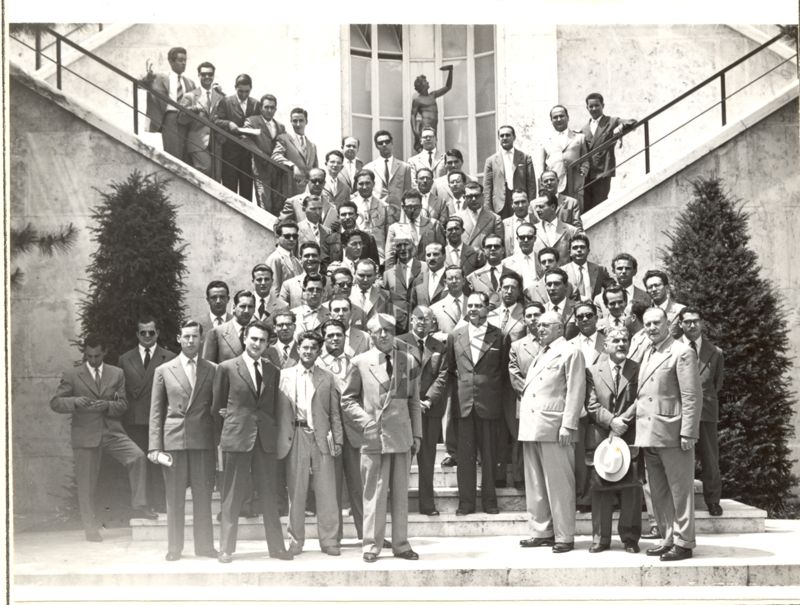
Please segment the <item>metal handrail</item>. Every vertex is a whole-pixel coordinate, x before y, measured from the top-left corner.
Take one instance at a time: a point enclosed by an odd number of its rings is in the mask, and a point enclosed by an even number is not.
[[[721,100],[712,106],[720,105],[722,126],[727,125],[727,113],[726,100],[744,88],[743,86],[730,95],[726,96],[725,74],[745,61],[770,46],[783,37],[782,33],[773,37],[699,83],[633,124],[625,128],[598,147],[584,154],[569,164],[569,169],[595,155],[603,152],[620,140],[641,126],[644,130],[644,148],[635,154],[644,153],[645,173],[650,174],[650,148],[658,142],[664,139],[666,135],[651,143],[650,138],[650,122],[656,117],[697,91],[720,78],[721,88]],[[672,130],[669,134],[682,127],[696,118],[696,116]],[[790,59],[786,59],[777,66],[766,73],[769,73]],[[583,184],[582,191],[592,182]],[[705,109],[700,115],[706,113],[709,109]],[[764,74],[756,78],[753,82],[761,78]],[[605,175],[601,175],[597,178],[601,178]]]

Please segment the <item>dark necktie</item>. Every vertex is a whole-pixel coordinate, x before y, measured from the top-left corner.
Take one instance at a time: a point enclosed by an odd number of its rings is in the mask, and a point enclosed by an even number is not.
[[[240,342],[244,348],[244,340],[245,326],[241,327],[239,334],[239,338]]]
[[[420,353],[422,353],[424,349],[424,339],[420,338],[416,340],[418,341],[417,342]]]
[[[283,350],[282,356],[282,360],[284,363],[288,360],[290,352],[290,346],[289,344],[285,344]]]
[[[389,378],[391,379],[393,374],[393,369],[391,359],[391,354],[385,354],[386,366],[386,371]]]
[[[182,99],[184,95],[184,91],[181,76],[177,76],[177,83],[176,98],[179,103]]]
[[[95,368],[94,370],[95,374],[94,378],[98,393],[101,391],[101,376],[99,368]]]
[[[143,364],[145,368],[146,370],[151,360],[150,349],[148,346],[145,350],[145,354]]]
[[[433,165],[433,157],[432,150],[430,150],[428,151],[429,161],[429,165],[432,169]]]
[[[613,371],[614,377],[614,388],[615,396],[619,394],[620,374],[620,369],[621,369],[619,365],[614,365]]]
[[[263,320],[265,317],[266,311],[264,301],[264,299],[262,298],[259,305],[258,310],[259,317]]]
[[[691,340],[690,339],[689,345],[690,343],[690,346],[695,353],[697,353],[697,346],[695,341]]]
[[[499,287],[499,283],[496,275],[497,269],[496,267],[492,267],[490,271],[491,282],[493,291],[497,291],[498,287]]]
[[[384,176],[385,178],[385,182],[388,188],[388,186],[390,177],[389,168],[389,161],[387,157],[385,160],[385,172]]]
[[[261,395],[262,379],[262,375],[260,369],[260,360],[255,360],[254,363],[257,395]]]

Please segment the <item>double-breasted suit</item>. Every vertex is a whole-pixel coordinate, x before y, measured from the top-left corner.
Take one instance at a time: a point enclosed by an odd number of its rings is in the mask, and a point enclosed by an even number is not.
[[[531,517],[532,536],[543,538],[555,537],[557,543],[573,543],[575,530],[575,471],[574,448],[559,444],[560,428],[568,429],[574,439],[577,434],[579,419],[584,406],[586,385],[585,363],[582,353],[560,336],[543,349],[528,370],[520,403],[519,424],[519,439],[523,444],[527,507]]]
[[[411,305],[413,300],[412,295],[414,284],[421,271],[421,264],[417,259],[413,259],[406,265],[396,264],[385,270],[383,277],[384,285],[390,296],[391,310],[396,322],[396,333],[401,334],[408,331],[410,315],[413,309]],[[407,265],[409,270],[405,271]]]
[[[244,354],[219,364],[214,378],[212,416],[217,424],[216,429],[220,448],[223,454],[223,466],[220,551],[230,554],[235,551],[239,515],[243,501],[249,496],[252,484],[258,493],[269,552],[273,556],[285,550],[276,500],[277,406],[280,372],[273,364],[263,359],[256,362],[245,352]],[[259,392],[247,364],[252,367],[257,362],[262,378]],[[222,408],[226,410],[224,418],[219,413]]]
[[[379,554],[383,544],[387,507],[387,498],[391,496],[392,526],[392,550],[396,554],[411,550],[407,535],[408,499],[408,484],[411,450],[415,438],[422,438],[422,426],[419,396],[419,368],[413,357],[402,348],[394,346],[390,353],[393,370],[391,376],[387,373],[386,354],[375,348],[355,357],[348,373],[342,403],[345,425],[354,428],[351,443],[361,448],[361,473],[363,485],[363,553]]]
[[[212,165],[217,162],[218,150],[211,149],[211,128],[192,118],[190,114],[182,113],[177,116],[178,124],[187,126],[186,152],[192,164],[196,169],[213,178]],[[215,87],[209,90],[197,86],[182,98],[181,105],[185,107],[197,115],[212,122],[219,103],[224,97]]]
[[[515,486],[524,486],[524,473],[522,445],[518,439],[519,429],[519,410],[520,400],[525,384],[525,380],[528,369],[541,350],[539,343],[530,333],[511,343],[509,354],[509,387],[504,397],[504,414],[506,425],[511,436],[511,454],[512,476]]]
[[[124,374],[121,369],[107,364],[102,365],[99,386],[84,362],[79,366],[64,372],[50,404],[51,410],[64,414],[71,414],[71,444],[73,449],[79,509],[84,529],[90,531],[98,529],[94,503],[96,485],[99,472],[102,451],[107,452],[128,469],[131,488],[133,508],[146,508],[146,459],[144,454],[127,436],[120,422],[127,406]],[[84,396],[94,403],[88,407],[81,406],[80,401]]]
[[[149,420],[149,450],[161,450],[169,453],[174,461],[171,467],[162,467],[166,486],[166,495],[168,530],[168,552],[180,554],[184,544],[185,496],[187,487],[191,488],[192,496],[194,549],[196,554],[209,554],[214,552],[211,510],[211,502],[215,469],[215,450],[214,425],[211,414],[214,375],[217,365],[197,356],[194,387],[184,369],[181,355],[157,368],[154,375]]]
[[[618,383],[609,358],[604,352],[588,369],[591,379],[591,385],[587,401],[587,409],[590,421],[585,443],[586,463],[592,467],[591,480],[595,486],[591,490],[593,544],[610,545],[611,539],[613,510],[616,497],[620,497],[620,512],[618,522],[618,533],[623,544],[637,544],[641,536],[642,520],[641,510],[642,490],[640,486],[626,487],[622,489],[599,489],[600,479],[593,467],[594,452],[598,445],[609,436],[611,421],[621,416],[635,403],[638,386],[638,363],[628,359],[624,360],[619,369]],[[631,446],[635,443],[635,426],[630,426],[621,438]],[[641,459],[636,448],[631,454],[633,459]]]
[[[305,378],[306,368],[301,364],[281,370],[280,383],[280,393],[277,411],[278,430],[277,453],[279,459],[286,459],[289,500],[289,522],[288,531],[292,547],[302,549],[305,539],[305,509],[310,471],[312,476],[315,497],[318,534],[320,545],[323,549],[338,545],[339,523],[339,514],[337,505],[334,454],[330,450],[328,440],[341,447],[343,443],[343,436],[340,406],[340,390],[335,377],[331,373],[316,365],[311,368],[306,385],[311,384],[311,393],[305,394],[310,404],[310,417],[306,416],[307,411],[300,400],[303,395],[300,387]]]

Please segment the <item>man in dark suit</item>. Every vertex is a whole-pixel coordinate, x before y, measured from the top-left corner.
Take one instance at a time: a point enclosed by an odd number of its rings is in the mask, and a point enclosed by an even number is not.
[[[268,157],[272,155],[278,137],[286,132],[284,125],[273,118],[277,109],[277,98],[271,94],[265,94],[259,100],[260,114],[247,117],[244,123],[245,128],[254,128],[260,131],[258,135],[248,135],[258,150]],[[258,206],[277,216],[281,209],[282,196],[278,194],[281,188],[280,173],[272,164],[256,156],[252,156],[252,165],[256,194],[256,199]]]
[[[249,96],[252,86],[252,80],[248,74],[240,74],[235,81],[235,94],[227,96],[218,103],[216,116],[214,120],[217,125],[235,135],[239,135],[239,128],[244,126],[246,118],[259,115],[259,102]],[[222,166],[221,170],[222,184],[248,201],[252,201],[252,194],[253,182],[251,154],[245,146],[237,144],[233,141],[227,140],[222,143]]]
[[[223,454],[223,484],[221,492],[221,529],[219,562],[230,563],[236,546],[239,514],[243,501],[251,494],[249,476],[259,495],[259,500],[270,557],[289,561],[293,557],[285,548],[275,495],[277,435],[276,408],[279,389],[280,372],[275,366],[262,358],[270,339],[270,328],[261,322],[253,322],[247,326],[245,333],[245,352],[239,356],[220,363],[214,378],[212,416],[218,425],[219,444]]]
[[[394,256],[397,260],[396,264],[386,269],[383,276],[383,283],[390,296],[391,310],[396,322],[396,333],[401,334],[407,333],[409,326],[409,317],[411,312],[413,286],[421,272],[421,263],[413,255],[413,242],[410,237],[406,237],[401,234],[394,241]]]
[[[561,319],[564,330],[563,336],[568,340],[578,334],[578,329],[574,317],[574,302],[566,297],[569,285],[566,273],[561,268],[555,268],[546,270],[544,277],[544,281],[548,299],[545,303],[546,310],[556,312]]]
[[[420,305],[429,306],[436,303],[446,296],[447,292],[444,279],[445,267],[444,245],[437,243],[431,243],[425,249],[425,263],[422,267],[413,285],[412,306]]]
[[[364,318],[368,322],[370,318],[379,313],[392,313],[391,301],[389,293],[375,283],[378,276],[378,267],[371,259],[360,259],[356,265],[355,281],[356,287],[351,291],[350,299],[353,304],[358,306],[364,311]]]
[[[621,438],[631,447],[635,441],[635,427],[628,428],[627,424],[620,418],[635,402],[638,388],[638,364],[626,358],[630,340],[625,328],[612,328],[606,336],[604,351],[593,364],[586,364],[591,378],[587,405],[590,421],[585,441],[586,461],[591,467],[592,545],[588,552],[595,553],[610,549],[612,528],[612,515],[617,496],[621,502],[617,531],[627,553],[638,553],[642,527],[642,488],[638,485],[615,489],[613,485],[604,484],[592,464],[595,448],[611,434]],[[636,448],[631,454],[635,461],[629,476],[636,480],[642,461]]]
[[[482,251],[487,263],[467,276],[467,283],[471,292],[483,292],[490,296],[490,305],[496,307],[499,303],[500,277],[504,270],[502,265],[505,250],[502,240],[492,233],[485,236],[482,245]]]
[[[583,231],[581,206],[577,199],[558,192],[559,180],[558,174],[552,170],[545,170],[540,174],[539,181],[539,196],[545,196],[549,194],[555,195],[557,201],[556,214],[562,221],[575,227],[580,231]],[[538,217],[532,212],[534,224],[539,221]]]
[[[503,416],[503,396],[508,368],[508,341],[499,329],[487,322],[489,298],[483,293],[472,293],[467,300],[467,323],[460,325],[448,336],[446,366],[449,387],[452,394],[451,402],[458,419],[457,471],[459,494],[458,516],[474,513],[476,508],[476,471],[477,453],[480,449],[482,474],[481,491],[483,510],[489,514],[499,514],[494,477],[497,435]],[[439,382],[432,395],[440,398],[443,385]]]
[[[251,277],[255,299],[255,311],[253,317],[272,326],[273,322],[272,316],[279,310],[284,309],[288,309],[288,305],[276,295],[272,288],[273,282],[273,276],[272,269],[267,265],[263,263],[259,263],[254,266],[251,271]]]
[[[309,177],[309,171],[313,168],[318,168],[318,161],[316,145],[308,140],[305,132],[308,121],[308,112],[300,107],[294,107],[290,113],[290,117],[293,133],[284,133],[279,135],[272,156],[274,160],[292,169],[293,173],[293,186],[292,193],[295,195],[301,191]]]
[[[216,113],[217,105],[224,97],[218,86],[214,86],[215,66],[209,62],[203,62],[198,67],[198,77],[201,85],[185,94],[180,104],[196,115],[211,122]],[[196,169],[213,178],[212,167],[217,161],[216,157],[211,157],[214,150],[210,149],[211,135],[211,129],[198,120],[194,120],[189,113],[180,113],[178,120],[179,127],[187,127],[186,153],[189,160]]]
[[[497,129],[501,150],[486,159],[483,180],[485,206],[491,209],[503,219],[512,216],[511,199],[512,192],[517,189],[526,192],[528,200],[535,198],[537,190],[535,174],[531,157],[514,147],[516,135],[513,127],[509,125],[504,125]]]
[[[297,339],[300,364],[281,370],[279,403],[277,408],[278,428],[277,456],[286,461],[289,495],[289,522],[288,531],[290,539],[289,553],[296,556],[302,553],[305,540],[305,507],[311,472],[316,506],[317,530],[321,551],[330,556],[340,556],[338,513],[336,503],[336,482],[334,458],[340,455],[343,442],[339,387],[333,375],[315,364],[324,341],[316,331],[303,331]]]
[[[152,94],[147,95],[146,114],[149,119],[149,132],[162,132],[163,150],[181,161],[186,161],[186,143],[188,132],[188,125],[183,125],[178,122],[178,109]],[[140,81],[145,87],[168,98],[177,103],[181,103],[185,94],[196,88],[194,82],[183,75],[187,62],[187,53],[185,48],[179,47],[173,47],[168,52],[167,58],[171,69],[170,74],[155,74],[152,70],[152,66],[148,61],[146,74]]]
[[[457,213],[464,222],[464,230],[462,234],[462,239],[465,244],[472,246],[480,246],[486,234],[491,233],[504,237],[503,224],[499,216],[484,206],[483,199],[483,185],[477,182],[469,182],[465,188],[465,194],[466,208]]]
[[[557,213],[557,200],[555,194],[549,193],[533,200],[532,204],[536,215],[539,219],[536,229],[536,238],[533,252],[537,254],[542,248],[549,247],[556,249],[559,254],[559,267],[566,264],[570,261],[569,244],[573,236],[578,233],[578,229],[562,220]]]
[[[722,350],[707,339],[704,333],[704,321],[699,308],[688,306],[679,312],[680,324],[684,334],[682,340],[697,352],[703,402],[699,428],[699,438],[697,444],[697,455],[699,455],[704,499],[710,515],[721,516],[724,509],[720,506],[721,490],[721,480],[719,468],[718,434],[717,429],[719,418],[719,404],[718,395],[723,383],[724,361]]]
[[[343,136],[342,141],[343,165],[342,172],[346,179],[351,191],[355,189],[355,176],[363,167],[363,161],[357,157],[360,143],[357,138],[350,136]]]
[[[635,257],[628,253],[623,252],[616,255],[611,261],[612,276],[616,281],[618,285],[626,291],[627,297],[627,303],[625,310],[625,315],[632,315],[633,303],[641,303],[646,307],[651,305],[651,299],[645,290],[639,288],[633,284],[633,280],[638,271],[638,263]],[[608,316],[608,310],[605,306],[601,295],[595,297],[594,302],[604,318]]]
[[[436,129],[429,126],[421,128],[420,135],[421,151],[407,160],[412,169],[412,187],[418,188],[418,174],[420,170],[427,170],[431,172],[432,178],[443,176],[446,172],[444,161],[444,156],[441,152],[437,152],[437,142]]]
[[[234,296],[233,319],[220,326],[213,329],[208,335],[203,346],[202,357],[214,363],[218,363],[241,355],[244,349],[245,330],[255,311],[255,294],[248,290],[240,290]]]
[[[593,301],[595,297],[601,293],[603,285],[608,282],[610,278],[605,268],[588,260],[588,255],[590,251],[590,244],[588,236],[581,232],[572,236],[569,243],[569,252],[571,261],[562,267],[566,271],[570,283],[573,287],[576,299],[588,301]]]
[[[640,364],[636,404],[627,411],[622,419],[636,423],[636,446],[645,448],[645,459],[653,505],[658,527],[663,538],[660,545],[647,551],[648,556],[659,556],[662,561],[675,561],[691,558],[695,546],[694,473],[694,446],[698,438],[702,404],[702,391],[696,355],[688,345],[672,337],[666,312],[661,307],[653,307],[644,312],[644,328],[651,345],[646,351]]]
[[[159,335],[155,319],[150,316],[143,316],[137,320],[136,336],[138,340],[138,346],[120,355],[119,364],[125,375],[127,410],[123,423],[126,431],[130,437],[143,452],[148,451],[148,442],[150,418],[151,394],[155,369],[162,364],[174,358],[176,354],[156,344]],[[165,496],[163,475],[157,467],[148,465],[147,472],[147,494],[150,507],[163,512],[165,508]]]
[[[598,324],[598,329],[607,333],[611,328],[625,328],[631,337],[644,327],[641,322],[634,313],[627,314],[625,310],[628,306],[627,291],[613,282],[602,290],[601,297],[604,305],[608,313]]]
[[[344,421],[358,431],[361,437],[361,473],[363,484],[364,525],[363,558],[365,562],[376,562],[384,543],[387,502],[391,498],[392,550],[395,557],[411,560],[419,558],[409,545],[407,528],[408,508],[408,482],[410,459],[420,448],[422,433],[419,394],[419,368],[413,356],[406,352],[406,347],[395,344],[394,317],[380,312],[369,320],[368,327],[375,347],[354,358],[346,380],[346,385],[342,398]]]
[[[433,480],[436,446],[441,436],[443,418],[447,400],[446,380],[447,376],[444,366],[446,359],[446,342],[436,337],[433,332],[433,313],[428,306],[417,306],[412,312],[409,332],[398,337],[398,341],[405,343],[421,369],[420,380],[420,403],[422,411],[422,442],[416,457],[419,471],[418,493],[419,513],[429,516],[438,516],[440,512],[435,509]],[[433,388],[436,381],[441,381],[439,388]]]
[[[213,280],[207,284],[206,293],[206,299],[209,309],[209,313],[203,316],[199,323],[203,329],[203,334],[208,335],[213,328],[220,326],[226,322],[231,320],[233,316],[227,309],[230,299],[229,288],[226,282],[219,280]]]
[[[172,465],[162,467],[167,490],[168,551],[165,560],[172,561],[180,559],[184,544],[185,499],[187,486],[191,488],[192,496],[194,550],[197,556],[217,558],[218,552],[214,549],[211,510],[211,502],[215,471],[214,425],[211,414],[213,380],[216,368],[215,364],[202,359],[198,355],[202,342],[202,329],[198,321],[188,320],[181,325],[178,341],[181,347],[181,354],[157,368],[154,375],[150,409],[148,459],[155,464],[163,451],[171,456]]]
[[[484,265],[486,261],[481,251],[463,242],[464,224],[464,220],[461,216],[451,215],[447,220],[445,227],[445,232],[447,243],[445,250],[445,265],[455,265],[461,267],[465,276],[467,276],[480,267]]]
[[[73,449],[78,500],[81,519],[87,540],[93,542],[103,541],[99,530],[100,524],[95,515],[94,499],[101,458],[103,451],[111,455],[128,469],[132,495],[132,507],[144,518],[155,519],[157,515],[147,510],[146,491],[146,456],[125,433],[119,420],[126,408],[125,378],[121,369],[104,363],[106,348],[98,336],[88,335],[84,342],[83,355],[84,363],[63,373],[55,394],[49,404],[54,412],[71,415],[71,444]]]
[[[427,168],[421,166],[416,173],[416,181],[418,190],[422,196],[421,200],[422,204],[422,215],[438,221],[443,226],[449,215],[449,211],[447,205],[447,200],[440,196],[438,190],[433,187],[434,179],[434,172]]]
[[[584,187],[584,211],[588,211],[608,198],[611,180],[615,175],[616,162],[614,137],[623,133],[637,122],[633,119],[624,119],[604,115],[604,99],[600,93],[593,92],[586,96],[586,107],[591,119],[583,126],[582,131],[589,152],[594,152],[589,159],[589,168]]]

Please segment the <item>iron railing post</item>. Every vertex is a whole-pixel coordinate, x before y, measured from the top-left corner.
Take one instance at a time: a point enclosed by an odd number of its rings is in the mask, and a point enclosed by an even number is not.
[[[722,126],[725,126],[727,121],[726,108],[726,87],[725,72],[723,71],[720,75],[721,106],[721,110]]]
[[[35,42],[34,40],[35,48],[35,67],[38,71],[42,66],[42,49],[41,32],[38,28],[35,32]]]
[[[139,134],[138,131],[138,84],[134,80],[133,85],[133,126],[134,134]]]
[[[645,173],[649,175],[650,169],[650,147],[649,124],[649,120],[644,122],[644,134],[645,168]]]
[[[61,70],[62,66],[61,59],[61,38],[57,36],[56,41],[56,81],[57,87],[60,91],[62,87],[62,74]]]

